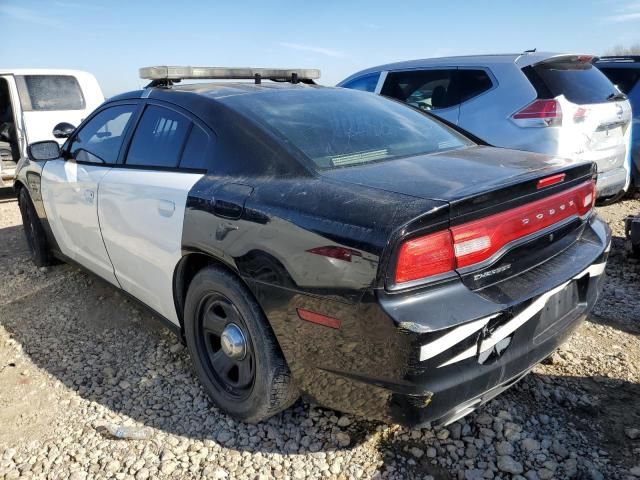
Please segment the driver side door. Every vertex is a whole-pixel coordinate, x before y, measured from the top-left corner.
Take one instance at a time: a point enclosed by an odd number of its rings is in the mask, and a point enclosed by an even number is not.
[[[61,251],[65,255],[115,285],[119,286],[102,238],[98,218],[98,186],[100,181],[111,169],[118,159],[126,135],[133,121],[138,107],[136,103],[124,103],[106,107],[96,113],[74,133],[65,145],[63,157],[46,163],[43,170],[41,184],[43,201],[49,223]]]

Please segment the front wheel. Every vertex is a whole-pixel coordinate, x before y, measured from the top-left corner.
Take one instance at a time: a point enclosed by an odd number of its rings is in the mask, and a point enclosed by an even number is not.
[[[245,287],[234,275],[220,268],[206,267],[196,274],[189,287],[185,304],[184,327],[186,340],[196,372],[209,396],[222,410],[239,420],[254,423],[264,420],[285,409],[295,402],[299,393],[292,381],[289,369],[265,317],[259,306]]]
[[[51,258],[45,233],[31,200],[28,191],[24,187],[19,190],[18,202],[23,222],[24,231],[31,259],[39,267],[47,266],[51,264]]]

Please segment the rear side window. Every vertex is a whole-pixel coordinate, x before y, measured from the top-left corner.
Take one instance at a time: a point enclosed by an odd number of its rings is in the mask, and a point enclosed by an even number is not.
[[[640,69],[603,67],[605,68],[600,67],[600,69],[610,80],[616,86],[625,94],[629,94],[637,82],[640,77]]]
[[[362,76],[350,81],[341,87],[346,88],[370,92],[374,92],[378,82],[380,74],[378,73],[373,73]]]
[[[382,95],[397,99],[422,110],[436,110],[453,106],[459,103],[459,95],[454,80],[456,69],[432,70],[397,72],[389,72],[381,92]]]
[[[86,106],[82,91],[77,80],[74,76],[66,75],[26,75],[24,76],[16,76],[16,80],[23,110],[28,111],[73,110],[83,110]]]
[[[108,164],[116,163],[126,129],[137,106],[133,105],[120,105],[107,108],[97,114],[86,123],[73,138],[69,148],[70,156],[78,161],[91,163]]]
[[[603,103],[609,101],[618,93],[609,79],[597,68],[590,63],[570,61],[556,61],[554,62],[547,62],[533,66],[525,67],[523,71],[538,93],[538,98],[549,99],[564,95],[568,101],[578,104],[588,104]]]
[[[209,135],[201,128],[193,123],[192,128],[183,151],[180,163],[180,168],[204,170],[207,170],[208,166],[208,157]]]
[[[485,70],[472,70],[462,69],[458,71],[458,77],[460,102],[463,102],[473,98],[489,90],[493,87],[493,82]]]
[[[188,118],[172,110],[154,105],[148,105],[144,112],[133,136],[127,157],[126,164],[131,165],[158,167],[177,168],[187,136],[190,130],[191,122]]]

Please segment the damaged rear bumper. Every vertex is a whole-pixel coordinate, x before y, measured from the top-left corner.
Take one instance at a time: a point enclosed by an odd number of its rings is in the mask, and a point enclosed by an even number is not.
[[[386,331],[382,340],[376,327],[378,315],[372,314],[374,307],[363,300],[361,322],[366,322],[370,328],[360,332],[361,337],[354,347],[356,353],[362,344],[368,345],[368,358],[360,360],[358,369],[342,369],[338,360],[330,369],[317,365],[304,372],[303,388],[308,397],[323,405],[340,410],[409,426],[419,426],[429,422],[447,424],[465,415],[511,386],[556,349],[577,327],[593,307],[602,288],[611,238],[610,229],[597,216],[593,215],[579,240],[557,256],[515,278],[474,291],[459,282],[402,297],[378,293],[377,306],[393,323],[395,329]]]

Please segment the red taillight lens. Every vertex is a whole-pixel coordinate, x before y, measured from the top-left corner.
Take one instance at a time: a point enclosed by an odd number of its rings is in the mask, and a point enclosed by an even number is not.
[[[514,114],[513,113],[512,119],[516,124],[522,127],[544,127],[561,125],[562,121],[562,111],[560,103],[554,99],[540,99],[533,102]]]
[[[551,226],[573,216],[584,216],[592,209],[595,199],[595,182],[589,181],[575,187],[531,203],[475,221],[452,227],[448,230],[432,234],[405,242],[400,249],[395,278],[396,283],[400,283],[420,279],[473,265],[489,259],[509,243]]]
[[[418,238],[406,241],[401,247],[396,265],[395,282],[401,283],[419,279],[451,271],[455,268],[454,261],[452,239],[450,231],[446,230]]]

